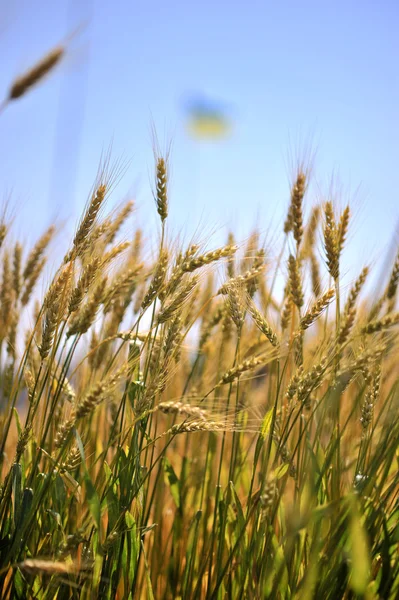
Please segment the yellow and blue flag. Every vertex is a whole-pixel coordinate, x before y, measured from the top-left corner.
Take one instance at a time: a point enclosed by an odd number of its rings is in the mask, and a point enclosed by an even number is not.
[[[202,98],[190,100],[187,106],[186,129],[191,136],[197,139],[207,139],[212,140],[226,137],[231,133],[232,127],[232,123],[231,118],[226,109],[219,103]]]

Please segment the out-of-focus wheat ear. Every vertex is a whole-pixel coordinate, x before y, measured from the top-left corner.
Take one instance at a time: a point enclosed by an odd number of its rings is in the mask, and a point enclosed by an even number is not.
[[[133,304],[133,312],[134,314],[138,314],[141,308],[146,292],[146,285],[144,281],[143,280],[138,287],[135,292],[135,296]]]
[[[74,412],[72,412],[71,416],[68,420],[63,422],[59,427],[56,433],[54,440],[54,446],[58,449],[63,447],[67,440],[72,430],[76,423],[76,418]]]
[[[227,273],[229,278],[233,278],[235,275],[235,267],[234,258],[232,257],[227,263]],[[228,235],[227,244],[229,246],[234,246],[236,245],[236,241],[233,233],[229,231]]]
[[[107,277],[104,277],[94,289],[92,294],[84,305],[80,309],[72,320],[67,333],[67,337],[77,334],[81,334],[86,333],[93,323],[97,315],[98,310],[103,300],[105,291],[107,284]]]
[[[220,304],[215,308],[214,312],[210,315],[209,319],[204,319],[200,334],[199,344],[199,348],[202,349],[211,336],[213,330],[221,321],[226,313],[226,309],[224,305]]]
[[[162,340],[156,338],[151,345],[147,345],[146,352],[146,358],[145,362],[148,362],[148,367],[151,374],[151,378],[155,380],[158,375],[160,371],[162,348]]]
[[[310,256],[311,270],[311,274],[312,290],[315,297],[318,298],[321,292],[321,288],[320,269],[319,263],[313,251]]]
[[[229,311],[227,307],[223,314],[221,322],[222,342],[222,346],[230,341],[232,337],[233,333],[233,326],[234,324]]]
[[[238,364],[227,371],[224,374],[220,380],[217,385],[218,387],[229,383],[232,383],[239,378],[241,374],[252,371],[258,366],[263,364],[267,361],[265,356],[259,356],[257,357],[252,357]]]
[[[111,244],[114,240],[118,232],[122,226],[133,210],[134,203],[131,199],[122,207],[114,219],[109,225],[106,232],[105,241],[106,245]]]
[[[392,270],[390,278],[388,284],[386,292],[386,297],[388,301],[392,301],[396,296],[399,280],[399,253],[398,251]]]
[[[301,277],[298,262],[293,255],[290,255],[288,260],[289,282],[289,288],[292,300],[297,307],[299,311],[303,305],[304,300],[303,296],[302,287]]]
[[[246,286],[249,295],[252,299],[258,289],[260,282],[261,276],[265,267],[265,252],[264,248],[257,249],[257,251],[252,264],[250,270],[255,271],[260,270],[259,275],[249,279]]]
[[[137,333],[130,331],[118,331],[114,338],[118,338],[124,341],[132,341],[136,342],[139,341],[144,343],[148,342],[148,341],[151,336],[152,338],[150,330],[149,332],[141,332]],[[155,344],[157,339],[159,338],[155,338]]]
[[[91,233],[82,242],[78,249],[74,247],[68,251],[64,258],[64,263],[67,263],[75,259],[78,254],[82,260],[83,265],[86,260],[90,260],[94,253],[98,252],[98,250],[103,251],[105,244],[104,238],[106,233],[111,225],[111,220],[107,217],[104,221],[93,227]]]
[[[43,301],[43,308],[49,309],[53,303],[60,303],[65,309],[68,304],[70,289],[72,282],[73,268],[73,264],[70,263],[65,266],[63,265],[52,282],[47,292]]]
[[[294,358],[296,366],[299,367],[303,365],[304,354],[304,340],[303,331],[300,330],[295,336],[293,342]]]
[[[283,442],[281,435],[281,418],[277,415],[273,432],[272,433],[272,437],[277,447],[280,458],[282,462],[289,465],[289,475],[295,480],[297,476],[297,470],[293,462],[291,453],[286,443]]]
[[[248,239],[245,249],[243,258],[240,262],[240,270],[242,274],[251,267],[254,257],[259,246],[259,231],[255,230],[251,232],[251,233]]]
[[[69,292],[68,294],[72,273],[72,265],[70,262],[62,271],[50,288],[45,300],[45,305],[46,309],[42,337],[42,342],[39,348],[40,355],[43,360],[47,358],[53,344],[55,333],[60,322],[63,317],[68,302]]]
[[[231,257],[234,255],[238,248],[238,246],[234,245],[232,246],[228,245],[217,249],[203,254],[196,257],[188,258],[187,260],[183,260],[181,267],[182,271],[187,272],[191,272],[201,267],[217,261],[222,258]]]
[[[163,249],[156,265],[153,277],[151,281],[148,289],[143,299],[141,306],[141,310],[144,311],[152,304],[163,285],[165,280],[167,268],[169,257],[169,253],[164,249]]]
[[[13,295],[13,291],[11,271],[10,266],[10,257],[8,251],[5,251],[3,258],[3,269],[1,286],[0,295],[0,311],[2,323],[2,328],[4,328],[3,335],[6,335],[8,324]]]
[[[38,62],[22,75],[16,78],[12,84],[8,96],[8,100],[11,101],[21,97],[29,91],[32,87],[40,82],[62,59],[65,53],[65,47],[59,46],[52,50]]]
[[[302,318],[300,324],[302,330],[305,330],[313,324],[316,319],[320,316],[330,303],[333,299],[335,294],[335,289],[331,288],[318,299],[307,312]]]
[[[291,401],[297,393],[298,385],[303,375],[303,366],[299,366],[301,367],[298,367],[294,374],[291,378],[287,387],[287,388],[285,396],[288,402],[292,402]]]
[[[168,372],[168,361],[163,360],[163,361],[157,371],[151,379],[149,385],[145,387],[144,391],[138,398],[134,410],[137,418],[142,418],[153,405],[156,398],[158,396],[165,390],[167,382]]]
[[[254,280],[256,280],[256,285],[258,285],[260,275],[264,272],[265,268],[265,264],[263,263],[259,266],[253,267],[242,275],[238,275],[232,279],[223,284],[218,290],[217,294],[228,295],[228,290],[231,285],[238,286],[248,289],[250,283]]]
[[[82,419],[84,417],[94,410],[94,408],[102,402],[113,388],[121,381],[122,374],[126,372],[126,367],[106,377],[107,378],[94,384],[87,394],[76,404],[75,413],[76,420]]]
[[[260,510],[260,514],[261,522],[266,522],[269,513],[273,508],[275,501],[278,497],[278,490],[275,479],[267,479],[265,482],[259,496]]]
[[[183,415],[191,417],[195,417],[196,419],[207,420],[209,419],[208,413],[205,409],[186,403],[179,401],[168,401],[164,402],[160,402],[154,409],[163,413],[164,414],[176,414]]]
[[[10,362],[6,363],[3,369],[2,378],[1,382],[4,398],[10,398],[13,387],[14,381],[14,375],[15,361],[11,359]]]
[[[347,205],[341,215],[338,227],[337,235],[338,257],[341,255],[348,231],[350,215],[350,209],[349,205]]]
[[[25,286],[22,294],[21,301],[22,306],[26,306],[29,301],[34,288],[44,268],[46,261],[45,257],[40,260],[35,267],[31,272],[30,276],[25,283]]]
[[[202,289],[202,292],[199,298],[199,305],[201,309],[205,307],[209,307],[212,299],[214,295],[214,272],[209,272],[206,278],[206,282]]]
[[[180,352],[180,345],[182,338],[181,330],[182,330],[183,323],[180,315],[176,315],[170,323],[166,334],[165,339],[162,350],[165,360],[169,360],[170,358],[174,358],[177,363],[176,356],[178,359]]]
[[[41,260],[45,251],[47,247],[54,235],[55,231],[55,228],[52,224],[48,229],[41,237],[35,245],[32,250],[28,256],[23,273],[23,279],[26,280],[30,278]]]
[[[286,235],[292,231],[293,227],[293,215],[292,206],[290,203],[288,210],[286,219],[284,223],[284,226],[283,230]]]
[[[161,221],[164,222],[168,215],[168,171],[166,159],[162,157],[158,157],[156,163],[156,188],[155,199],[157,207],[157,211],[161,218]]]
[[[89,563],[65,562],[31,558],[17,564],[16,566],[24,573],[34,576],[45,576],[50,577],[53,575],[73,575],[77,576],[82,570],[88,572],[92,570],[92,566]]]
[[[292,310],[291,311],[292,303],[291,295],[288,290],[288,293],[285,298],[281,314],[281,327],[282,331],[286,330],[290,322],[291,318]]]
[[[94,257],[86,266],[71,294],[68,309],[69,314],[70,314],[78,310],[85,295],[89,290],[95,279],[95,278],[99,271],[101,263],[101,259],[98,257]]]
[[[73,446],[68,452],[66,459],[62,463],[60,467],[60,473],[70,472],[75,470],[79,466],[81,462],[81,456],[80,451],[77,446]]]
[[[183,324],[184,328],[187,329],[191,328],[194,323],[197,319],[202,306],[200,303],[200,285],[195,286],[188,302],[185,303],[183,307],[183,317],[184,315]]]
[[[143,233],[141,229],[137,229],[135,232],[132,243],[131,248],[131,258],[132,262],[139,262],[142,250],[143,244]]]
[[[24,374],[24,380],[25,384],[28,394],[28,398],[29,402],[32,402],[34,398],[33,395],[34,393],[36,380],[35,377],[30,369],[25,369]]]
[[[368,429],[373,419],[374,411],[375,404],[378,398],[380,389],[381,377],[381,368],[378,364],[373,374],[370,374],[368,383],[369,389],[365,396],[361,411],[361,416],[360,420],[362,427],[362,435],[364,438],[367,434]]]
[[[181,251],[179,251],[175,259],[175,263],[172,270],[169,278],[158,294],[159,299],[164,302],[165,298],[173,294],[176,290],[184,277],[184,273],[181,268],[181,264],[183,261],[183,255]],[[198,246],[191,246],[186,252],[184,256],[188,256],[192,257],[196,253]],[[195,249],[191,254],[191,248]]]
[[[73,241],[74,248],[77,254],[79,254],[84,243],[92,229],[98,214],[106,196],[107,188],[106,183],[101,183],[93,194]]]
[[[102,553],[105,555],[109,553],[118,540],[120,539],[122,534],[120,525],[116,527],[118,528],[112,530],[107,536],[104,542],[101,546]]]
[[[0,224],[0,248],[2,247],[4,240],[7,234],[7,229],[8,231],[7,225],[3,222],[5,221],[1,221]]]
[[[29,423],[22,431],[19,436],[16,449],[15,462],[18,463],[24,453],[29,441],[32,431],[32,427]]]
[[[370,334],[379,332],[385,329],[398,324],[399,322],[399,312],[397,313],[389,314],[381,319],[374,321],[369,322],[368,324],[361,328],[361,334]]]
[[[17,242],[14,247],[13,262],[13,286],[15,294],[15,298],[18,299],[20,295],[21,289],[21,272],[22,250],[22,246]]]
[[[353,373],[357,371],[361,371],[365,368],[371,367],[381,360],[387,350],[387,343],[386,338],[378,343],[376,343],[369,347],[363,348],[362,347],[360,351],[348,365],[348,366]]]
[[[7,354],[14,362],[16,358],[17,329],[19,317],[19,313],[15,308],[11,308],[10,312],[8,328],[7,347]]]
[[[322,383],[326,368],[327,362],[325,357],[322,357],[319,363],[317,363],[308,371],[303,373],[298,382],[297,387],[297,393],[298,401],[306,403],[309,397],[310,393]]]
[[[259,277],[258,282],[258,286],[259,296],[261,307],[265,310],[270,306],[276,313],[280,313],[281,308],[280,304],[274,296],[271,291],[268,287],[264,278]]]
[[[102,263],[104,267],[108,265],[112,262],[120,255],[127,250],[130,246],[130,242],[126,241],[127,242],[122,242],[116,245],[103,255],[103,258]]]
[[[339,275],[339,241],[332,204],[329,200],[325,206],[324,243],[328,270],[334,281],[338,279]]]
[[[158,323],[164,323],[172,317],[176,311],[180,310],[198,283],[199,277],[198,275],[194,275],[183,282],[174,295],[170,298],[169,302],[166,302],[160,311],[157,318]]]
[[[62,392],[66,398],[70,403],[74,403],[74,402],[76,398],[76,393],[70,382],[67,377],[65,377],[61,387],[62,391]],[[59,384],[61,383],[59,378],[57,378],[58,385]]]
[[[98,342],[98,347],[95,352],[92,363],[94,369],[100,369],[106,359],[109,355],[111,347],[110,348],[110,343],[106,341],[108,332],[105,331],[102,342]],[[94,341],[92,338],[92,342]]]
[[[344,318],[341,323],[340,331],[339,331],[337,343],[342,346],[347,340],[352,329],[355,319],[357,310],[355,306],[351,306],[344,312]]]
[[[298,249],[302,240],[303,232],[303,200],[306,188],[306,177],[305,172],[299,171],[291,191],[291,203],[292,227],[293,235],[297,245]]]
[[[117,274],[111,282],[103,297],[104,313],[105,314],[111,311],[117,301],[121,301],[121,307],[127,308],[129,303],[130,305],[131,297],[137,284],[137,278],[143,266],[142,264],[138,264],[127,270],[122,269],[120,273]]]
[[[319,205],[315,205],[312,209],[308,225],[307,225],[305,233],[304,240],[301,251],[301,258],[311,257],[313,253],[314,248],[316,239],[316,232],[320,219],[321,209]]]
[[[350,290],[347,299],[344,310],[344,315],[348,315],[355,305],[359,295],[366,280],[369,272],[369,267],[367,266],[362,269],[362,270],[359,276]]]
[[[88,362],[91,369],[95,370],[96,368],[96,361],[98,350],[99,343],[99,338],[94,328],[93,329],[91,334],[90,343],[88,357]]]

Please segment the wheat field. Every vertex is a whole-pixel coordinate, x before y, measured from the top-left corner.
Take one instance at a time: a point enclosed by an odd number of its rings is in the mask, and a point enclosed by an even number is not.
[[[0,224],[0,366],[1,408],[0,571],[2,598],[69,599],[287,599],[315,600],[399,598],[399,470],[398,313],[399,252],[379,288],[365,285],[376,280],[376,265],[350,274],[351,286],[342,286],[340,267],[352,221],[350,206],[339,206],[328,197],[314,203],[309,191],[311,172],[300,160],[293,175],[281,248],[267,248],[256,230],[242,243],[230,232],[224,245],[213,249],[195,240],[183,246],[167,233],[174,202],[168,192],[169,158],[159,153],[155,157],[153,190],[160,228],[149,241],[137,225],[132,201],[107,212],[107,200],[120,173],[107,158],[101,163],[93,189],[66,253],[50,276],[45,266],[58,229],[53,225],[29,248],[16,239],[6,214]],[[5,119],[8,105],[27,94],[63,57],[59,47],[13,83],[1,117]]]

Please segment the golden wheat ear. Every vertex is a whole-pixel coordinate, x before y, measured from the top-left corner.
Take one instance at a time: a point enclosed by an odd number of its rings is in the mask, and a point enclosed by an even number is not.
[[[157,207],[157,211],[161,218],[161,221],[164,222],[168,215],[168,182],[167,161],[162,157],[158,157],[156,165],[156,190],[155,199]]]
[[[22,97],[43,80],[61,61],[65,54],[65,47],[61,45],[54,48],[50,51],[34,65],[24,73],[16,78],[12,83],[7,96],[0,107],[0,112],[6,108],[9,103]]]
[[[22,75],[14,80],[9,92],[8,100],[13,100],[21,97],[31,89],[35,85],[41,81],[61,60],[65,53],[65,47],[59,46],[52,50],[37,63]]]

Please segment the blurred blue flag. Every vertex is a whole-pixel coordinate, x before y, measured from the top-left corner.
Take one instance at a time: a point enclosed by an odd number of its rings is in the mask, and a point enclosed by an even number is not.
[[[225,107],[218,103],[202,98],[193,98],[187,104],[186,129],[191,136],[198,139],[218,139],[226,137],[231,133],[232,127],[232,123],[231,118]]]

